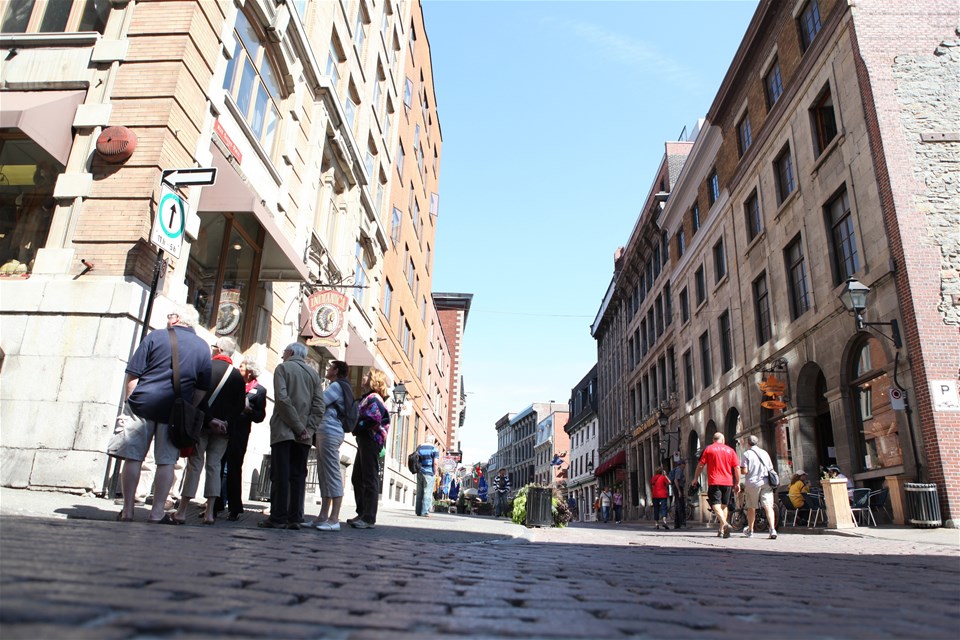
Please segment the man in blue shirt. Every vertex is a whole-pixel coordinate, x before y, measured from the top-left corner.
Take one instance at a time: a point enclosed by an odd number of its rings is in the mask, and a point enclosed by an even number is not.
[[[432,442],[428,441],[420,445],[417,450],[419,461],[419,469],[417,475],[417,489],[415,505],[416,516],[428,517],[432,507],[434,483],[434,479],[439,465],[439,452]]]

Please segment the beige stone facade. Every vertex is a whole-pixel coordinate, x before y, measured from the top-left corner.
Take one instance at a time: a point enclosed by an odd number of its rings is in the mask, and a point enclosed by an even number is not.
[[[389,0],[338,2],[215,1],[135,2],[115,0],[94,16],[91,3],[77,2],[62,32],[38,33],[47,2],[2,8],[0,100],[3,155],[38,168],[30,180],[2,192],[4,239],[0,263],[11,265],[0,277],[3,375],[1,444],[3,485],[98,489],[106,483],[104,449],[119,407],[125,363],[140,340],[157,253],[150,240],[161,192],[161,171],[179,168],[216,167],[216,184],[182,189],[186,206],[179,259],[167,252],[149,325],[160,328],[171,305],[186,301],[201,310],[200,334],[208,341],[228,334],[265,367],[260,381],[271,391],[273,370],[286,343],[306,340],[315,367],[331,359],[347,360],[356,389],[364,372],[375,366],[424,393],[425,379],[445,377],[445,346],[425,339],[419,346],[434,372],[419,371],[384,343],[392,338],[383,327],[384,274],[396,248],[389,240],[391,205],[407,201],[406,173],[398,171],[400,145],[413,138],[409,109],[404,107],[405,76],[429,63],[429,51],[418,3]],[[429,165],[433,178],[422,186],[421,211],[428,212],[429,194],[438,194],[440,136],[430,74],[418,86],[431,103],[416,110],[431,123]],[[136,137],[136,150],[120,163],[98,149],[97,140],[106,127],[123,127]],[[305,303],[312,294],[342,295],[342,314],[317,334]],[[252,435],[244,473],[254,494],[261,458],[269,451],[265,424]],[[388,469],[400,470],[401,445],[388,446]],[[420,282],[429,305],[412,316],[434,318],[427,277]],[[432,431],[444,432],[443,412],[430,410]],[[412,491],[393,491],[384,497],[412,503]],[[429,274],[433,262],[427,250],[420,271]],[[39,115],[47,118],[48,135],[33,123]],[[344,448],[344,466],[352,459],[352,445]],[[67,94],[51,107],[53,91]],[[445,407],[445,391],[435,402]]]

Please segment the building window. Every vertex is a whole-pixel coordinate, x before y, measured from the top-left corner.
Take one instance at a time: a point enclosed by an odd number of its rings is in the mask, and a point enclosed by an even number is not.
[[[730,314],[728,310],[722,313],[718,320],[719,337],[720,339],[722,372],[728,372],[733,366],[733,353],[732,336]]]
[[[409,78],[405,78],[404,88],[403,103],[407,109],[411,108],[412,104],[413,86],[412,80]]]
[[[812,43],[821,28],[821,21],[818,3],[818,0],[809,0],[800,13],[798,20],[802,50],[806,51]]]
[[[838,133],[832,95],[828,85],[810,108],[810,115],[814,135],[815,155],[819,157],[836,137]]]
[[[325,72],[327,76],[331,78],[333,87],[335,88],[339,87],[340,77],[339,65],[346,60],[335,36],[331,39],[330,47],[329,47],[327,64]],[[229,68],[228,73],[229,76]]]
[[[699,343],[701,362],[702,388],[709,387],[712,383],[712,367],[711,350],[708,332],[706,330],[699,338]]]
[[[233,58],[229,61],[224,80],[223,88],[232,98],[240,113],[256,139],[270,157],[272,154],[281,113],[276,105],[282,100],[277,72],[267,54],[267,49],[257,31],[243,12],[238,12],[236,26],[237,42]]]
[[[668,281],[665,285],[664,290],[665,312],[665,322],[668,327],[672,322],[672,306],[671,291],[670,282]]]
[[[852,395],[857,401],[853,403],[856,420],[855,431],[858,435],[863,463],[863,471],[895,467],[903,464],[898,427],[898,419],[890,403],[889,390],[894,386],[890,376],[886,373],[887,361],[880,341],[870,337],[862,344],[858,358],[854,364],[851,387]]]
[[[740,158],[743,156],[752,144],[752,136],[749,116],[749,112],[743,114],[743,116],[737,125],[738,150]]]
[[[696,303],[698,307],[705,302],[706,298],[705,271],[704,265],[701,264],[695,273],[695,281]]]
[[[412,258],[408,260],[407,279],[408,285],[411,291],[414,291],[416,278],[415,267]]]
[[[765,94],[767,102],[767,107],[771,109],[782,94],[783,88],[779,64],[778,60],[775,59],[768,72],[764,77]]]
[[[684,371],[685,395],[685,400],[688,401],[692,400],[694,396],[694,385],[695,387],[694,373],[691,350],[688,350],[682,355]]]
[[[725,254],[722,236],[719,241],[713,246],[713,256],[715,271],[715,284],[721,281],[726,274]]]
[[[398,147],[397,162],[396,161],[398,174],[402,179],[404,164],[405,156],[403,144],[401,141]]]
[[[662,265],[666,267],[669,262],[669,239],[668,235],[666,231],[661,231],[661,251]]]
[[[0,32],[7,33],[33,33],[84,32],[95,31],[103,34],[111,6],[110,2],[99,0],[74,1],[58,0],[39,1],[33,0],[14,0],[3,3],[5,8],[1,9]]]
[[[218,335],[234,337],[242,347],[246,345],[256,322],[256,289],[259,285],[256,267],[259,263],[265,232],[250,212],[232,214],[203,214],[197,239],[191,248],[186,270],[187,302],[194,305],[200,313],[199,325]]]
[[[699,207],[696,202],[691,209],[690,214],[692,230],[692,234],[695,234],[701,227],[700,214]]]
[[[758,346],[762,345],[769,341],[772,335],[769,295],[767,284],[766,274],[764,273],[754,281],[752,285],[753,291]]]
[[[56,205],[53,195],[56,181],[65,167],[24,133],[0,133],[0,266],[0,278],[19,278],[32,271],[38,249],[45,246]]]
[[[788,278],[792,318],[795,319],[804,313],[809,307],[809,296],[807,278],[805,268],[805,260],[800,236],[799,235],[784,249],[784,255]]]
[[[384,297],[382,309],[385,317],[389,324],[391,316],[393,288],[388,279],[386,280],[384,290]]]
[[[777,190],[778,204],[782,204],[786,199],[795,189],[795,182],[793,170],[793,165],[789,145],[786,145],[776,159],[774,165]]]
[[[858,256],[855,233],[847,192],[845,188],[826,205],[827,220],[830,231],[832,262],[834,274],[834,284],[837,285],[854,275],[859,268]]]
[[[664,320],[664,311],[662,294],[657,296],[654,307],[655,308],[656,326],[656,330],[658,338],[663,332],[665,327]]]
[[[685,252],[686,248],[685,243],[685,233],[683,228],[679,228],[677,232],[676,237],[676,247],[677,245],[678,258],[683,256]]]
[[[355,253],[355,272],[353,292],[353,296],[359,307],[364,307],[367,278],[367,269],[373,266],[366,258],[366,254],[361,243],[357,241]]]
[[[362,3],[359,4],[354,29],[354,42],[358,54],[362,59],[364,50],[364,46],[366,39],[366,31],[369,20],[367,16]]]
[[[719,198],[719,184],[718,175],[716,169],[713,169],[708,178],[708,197],[709,205],[712,206]]]
[[[744,205],[745,225],[748,238],[748,242],[752,241],[762,232],[762,222],[757,193],[755,189]]]
[[[395,246],[399,243],[402,223],[400,210],[394,206],[391,223],[391,240],[394,246]]]

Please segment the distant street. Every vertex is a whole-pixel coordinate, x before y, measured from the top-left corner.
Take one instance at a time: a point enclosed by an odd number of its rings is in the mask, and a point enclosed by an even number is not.
[[[257,529],[255,513],[236,523],[219,522],[213,528],[191,523],[180,527],[110,521],[116,509],[109,501],[87,499],[82,506],[56,510],[61,519],[10,515],[0,516],[0,634],[4,638],[103,638],[187,636],[405,638],[443,636],[580,637],[708,637],[955,638],[960,627],[960,557],[956,545],[827,535],[783,534],[775,542],[764,537],[720,539],[711,530],[656,532],[650,526],[580,525],[565,529],[523,529],[504,520],[438,514],[420,519],[408,512],[386,511],[375,530],[344,529],[338,533]]]

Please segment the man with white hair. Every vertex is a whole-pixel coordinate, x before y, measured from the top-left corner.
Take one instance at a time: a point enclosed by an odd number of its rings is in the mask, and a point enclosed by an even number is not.
[[[244,379],[246,396],[243,409],[235,426],[231,425],[227,450],[225,455],[226,471],[226,497],[229,514],[228,519],[235,522],[244,511],[242,497],[242,467],[247,447],[252,424],[261,422],[265,419],[266,399],[266,389],[257,381],[261,371],[259,363],[251,356],[246,356],[238,368]]]
[[[283,361],[274,371],[274,411],[270,422],[271,432],[271,512],[269,517],[259,522],[258,527],[299,529],[303,516],[307,462],[312,440],[324,410],[323,394],[319,374],[305,363],[307,349],[302,343],[292,343],[285,348],[282,354]]]
[[[741,456],[740,468],[744,478],[744,495],[747,512],[747,525],[744,533],[744,537],[752,537],[754,524],[758,505],[763,507],[770,527],[769,538],[776,539],[775,518],[773,506],[773,490],[768,481],[768,475],[773,466],[772,460],[767,452],[759,446],[759,437],[751,434],[747,439],[747,448]]]
[[[194,329],[200,316],[192,305],[183,304],[168,315],[168,329],[151,332],[141,343],[129,360],[126,370],[124,406],[106,453],[124,461],[120,479],[124,505],[116,520],[133,521],[134,501],[143,461],[153,440],[156,465],[154,497],[149,523],[176,524],[175,520],[164,512],[164,503],[174,479],[173,465],[179,459],[179,451],[169,439],[169,417],[176,397],[171,372],[173,353],[171,339],[176,339],[182,400],[196,405],[200,403],[210,385],[211,370],[210,349],[206,342],[197,336]]]

